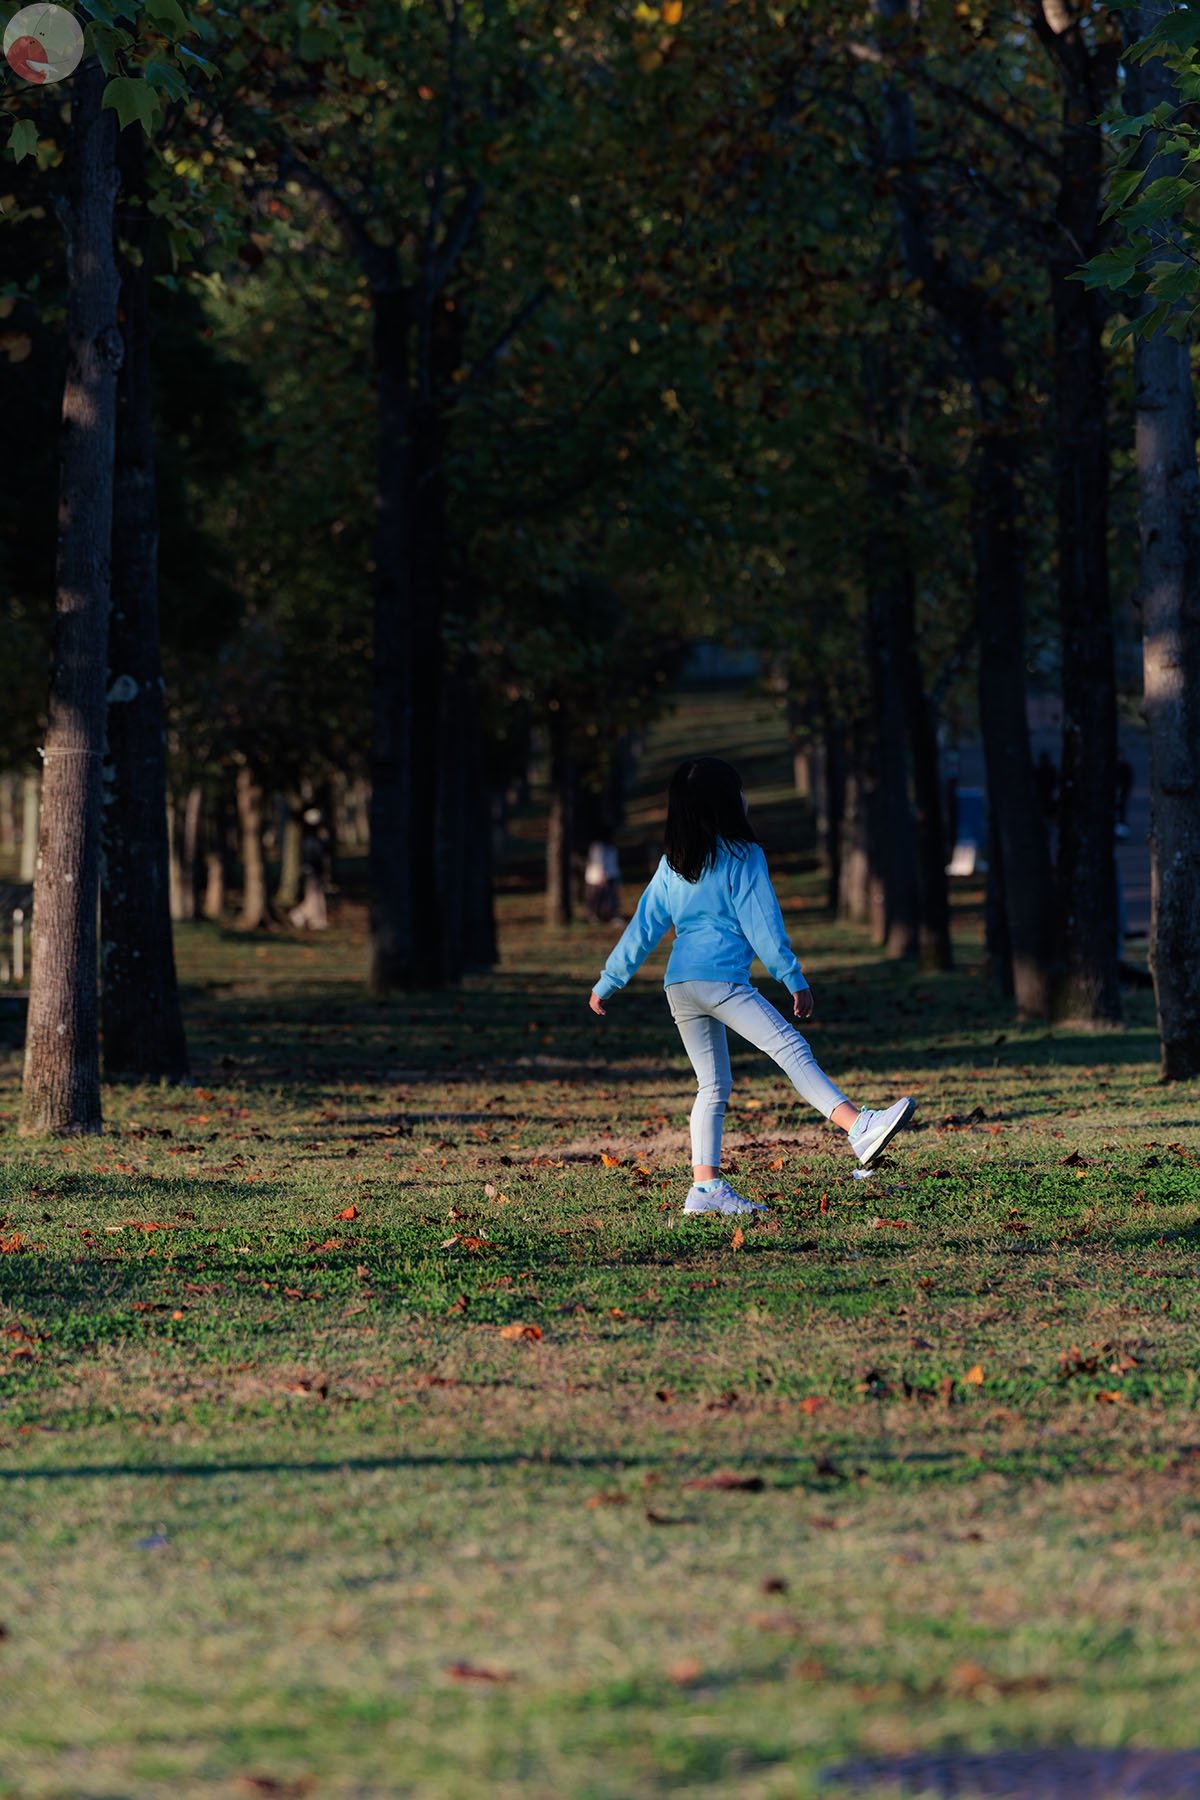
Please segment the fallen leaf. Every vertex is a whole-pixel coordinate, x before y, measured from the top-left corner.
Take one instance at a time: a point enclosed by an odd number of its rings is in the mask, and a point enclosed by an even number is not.
[[[768,1164],[769,1169],[775,1171],[783,1170],[784,1164],[784,1159],[781,1155],[772,1159]]]
[[[525,1323],[513,1323],[501,1327],[499,1333],[502,1338],[515,1341],[537,1341],[542,1339],[544,1333],[537,1325]]]
[[[976,1364],[961,1378],[964,1385],[980,1386],[984,1384],[985,1378],[984,1370],[981,1365]]]
[[[720,1471],[710,1475],[693,1478],[681,1484],[684,1489],[707,1491],[731,1491],[762,1492],[765,1485],[761,1476],[742,1476],[733,1471]]]
[[[827,1192],[821,1195],[818,1209],[820,1214],[827,1214],[829,1210],[829,1198]]]
[[[1109,1404],[1124,1404],[1127,1396],[1116,1390],[1101,1390],[1096,1393],[1095,1398],[1098,1403]]]
[[[601,1157],[602,1164],[607,1167],[615,1167],[620,1165],[621,1159],[602,1152]]]
[[[611,1505],[615,1506],[628,1504],[629,1496],[619,1491],[608,1491],[599,1493],[588,1498],[587,1505],[589,1509],[594,1509],[604,1506]]]
[[[668,1680],[677,1685],[688,1685],[700,1679],[704,1672],[703,1666],[696,1658],[681,1659],[667,1670]]]
[[[808,1395],[798,1403],[798,1410],[805,1414],[814,1414],[828,1403],[826,1397],[815,1395]]]
[[[359,1215],[359,1211],[356,1205],[351,1204],[337,1213],[336,1217],[341,1220],[350,1221],[356,1219]]]
[[[511,1682],[515,1678],[512,1674],[461,1661],[447,1666],[446,1673],[453,1680],[463,1682],[473,1681],[496,1684]]]
[[[274,1800],[300,1800],[315,1789],[315,1780],[310,1777],[287,1779],[258,1774],[244,1774],[239,1777],[241,1783],[257,1794],[274,1797]]]
[[[734,1250],[738,1250],[743,1246],[745,1239],[745,1235],[741,1226],[737,1226],[730,1241],[730,1247]]]

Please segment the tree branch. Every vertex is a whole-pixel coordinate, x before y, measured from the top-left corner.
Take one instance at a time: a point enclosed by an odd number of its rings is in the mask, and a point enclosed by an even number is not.
[[[1002,135],[1025,155],[1031,157],[1053,173],[1057,171],[1057,159],[1052,151],[977,96],[932,74],[922,63],[880,49],[870,44],[852,42],[847,47],[850,56],[857,61],[873,64],[916,80],[937,97],[968,109]]]

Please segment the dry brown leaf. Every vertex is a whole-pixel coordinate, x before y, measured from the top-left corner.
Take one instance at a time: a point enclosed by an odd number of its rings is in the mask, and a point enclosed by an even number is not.
[[[629,1496],[619,1491],[600,1492],[588,1498],[587,1505],[589,1509],[596,1509],[603,1506],[611,1505],[615,1506],[628,1504]]]
[[[621,1159],[602,1152],[601,1157],[602,1164],[607,1167],[615,1167],[620,1165]]]
[[[503,1338],[515,1341],[540,1341],[543,1337],[543,1332],[537,1325],[528,1323],[511,1323],[500,1328],[499,1335]]]
[[[356,1205],[351,1204],[337,1213],[336,1217],[341,1220],[350,1221],[355,1219],[360,1215]]]
[[[806,1414],[813,1414],[829,1403],[825,1396],[810,1395],[799,1401],[798,1410]]]
[[[745,1239],[743,1228],[739,1225],[735,1229],[730,1242],[730,1247],[734,1250],[738,1250],[743,1246]]]
[[[961,1378],[963,1385],[969,1385],[980,1386],[984,1384],[985,1376],[982,1365],[976,1364]]]
[[[693,1478],[681,1484],[684,1489],[708,1491],[731,1491],[762,1492],[765,1484],[760,1476],[742,1476],[733,1471],[719,1471],[711,1475]]]
[[[667,1670],[667,1678],[676,1685],[688,1685],[700,1679],[704,1672],[703,1665],[695,1658],[686,1658],[676,1663]]]
[[[515,1679],[511,1673],[496,1670],[462,1661],[447,1666],[446,1673],[453,1680],[463,1682],[479,1682],[497,1684],[508,1683]]]

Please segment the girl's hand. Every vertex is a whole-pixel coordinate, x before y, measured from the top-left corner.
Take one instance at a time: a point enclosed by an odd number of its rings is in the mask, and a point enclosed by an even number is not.
[[[811,1019],[814,1009],[814,998],[811,988],[793,992],[793,1009],[795,1017],[799,1020],[804,1021]]]
[[[595,1013],[601,1016],[606,1016],[606,1009],[594,991],[590,996],[589,1001],[590,1009]]]

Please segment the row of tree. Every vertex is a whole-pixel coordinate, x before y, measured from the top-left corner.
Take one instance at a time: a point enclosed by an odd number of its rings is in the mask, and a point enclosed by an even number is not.
[[[864,870],[888,951],[944,966],[950,957],[936,745],[939,711],[976,676],[992,824],[990,938],[996,972],[1024,1013],[1112,1021],[1120,1010],[1112,821],[1116,725],[1112,590],[1132,584],[1132,558],[1108,511],[1127,507],[1125,430],[1135,413],[1146,557],[1159,544],[1148,455],[1150,361],[1170,339],[1163,317],[1135,339],[1136,401],[1130,401],[1111,294],[1077,277],[1112,247],[1105,211],[1121,85],[1139,115],[1133,176],[1162,149],[1146,83],[1176,78],[1162,60],[1126,63],[1115,17],[1087,0],[1034,0],[1015,21],[948,0],[932,5],[563,7],[467,0],[187,11],[175,0],[96,0],[64,136],[52,91],[10,96],[21,270],[5,301],[12,378],[29,383],[32,445],[8,498],[35,525],[12,557],[9,605],[18,670],[10,763],[40,742],[45,770],[26,1072],[27,1129],[94,1129],[100,1120],[94,894],[102,881],[104,1056],[108,1075],[178,1075],[187,1067],[170,946],[167,790],[181,834],[234,770],[248,842],[267,791],[295,795],[339,777],[370,778],[371,989],[445,983],[492,961],[489,792],[519,775],[543,732],[552,770],[551,881],[563,917],[574,796],[613,782],[632,730],[653,715],[685,643],[702,630],[757,641],[786,677],[798,737],[820,747],[835,868]],[[1053,869],[1034,788],[1025,712],[1030,642],[1057,662],[1064,702],[1062,833]],[[1200,1005],[1181,979],[1196,927],[1162,884],[1153,949],[1167,1073],[1200,1068]],[[55,641],[49,710],[38,731],[36,596],[46,583],[53,372],[63,368]],[[1156,833],[1197,804],[1163,762],[1164,731],[1191,743],[1163,685],[1149,721],[1156,746]],[[1151,4],[1131,12],[1136,34],[1178,11]],[[54,187],[67,241],[62,257],[46,199]]]

